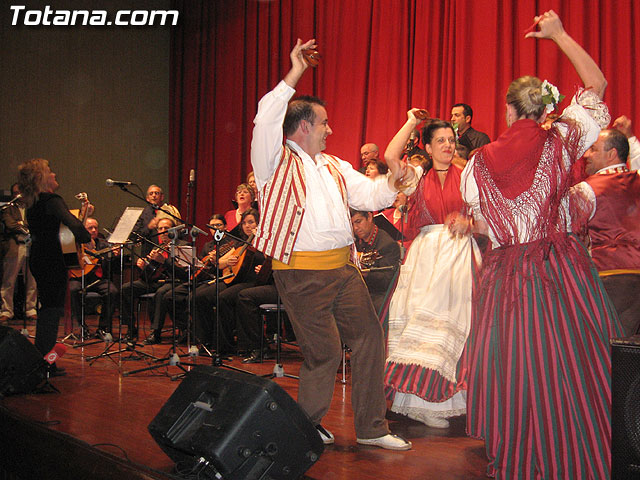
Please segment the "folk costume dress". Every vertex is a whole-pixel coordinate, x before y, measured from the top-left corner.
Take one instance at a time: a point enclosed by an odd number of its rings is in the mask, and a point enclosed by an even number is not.
[[[466,379],[467,369],[462,355],[470,327],[472,288],[472,260],[480,258],[475,241],[470,237],[457,238],[452,236],[444,224],[445,219],[451,212],[461,212],[463,205],[460,189],[461,168],[451,164],[442,186],[435,169],[431,169],[421,179],[414,194],[410,198],[410,225],[421,228],[401,268],[398,284],[392,298],[389,314],[388,355],[385,371],[385,385],[388,398],[393,399],[391,410],[425,423],[429,417],[446,418],[463,414],[466,410]]]
[[[604,479],[610,476],[610,372],[609,339],[622,333],[616,315],[586,249],[571,232],[571,211],[567,195],[570,167],[597,138],[601,127],[610,121],[607,108],[592,91],[580,91],[550,130],[544,131],[533,119],[518,120],[494,142],[480,149],[463,171],[462,194],[477,218],[487,222],[493,249],[485,255],[479,281],[474,296],[474,317],[468,343],[469,365],[467,428],[470,435],[484,440],[489,461],[487,475],[502,479]]]

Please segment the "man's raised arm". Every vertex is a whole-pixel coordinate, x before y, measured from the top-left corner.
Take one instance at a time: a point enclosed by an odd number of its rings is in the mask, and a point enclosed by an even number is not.
[[[308,67],[303,57],[303,50],[316,48],[315,38],[304,43],[298,39],[290,54],[291,68],[282,81],[259,101],[257,114],[254,120],[254,127],[251,148],[251,161],[259,191],[265,185],[275,170],[278,162],[283,141],[283,132],[282,127],[287,108],[288,102],[295,92],[294,88]]]

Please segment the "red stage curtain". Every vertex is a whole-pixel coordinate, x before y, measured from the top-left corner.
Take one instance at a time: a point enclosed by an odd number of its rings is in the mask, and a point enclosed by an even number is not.
[[[259,98],[276,85],[289,69],[288,54],[297,37],[317,39],[323,59],[319,67],[307,73],[296,89],[300,93],[317,95],[325,99],[333,134],[328,141],[328,151],[358,165],[360,146],[367,141],[377,143],[382,150],[406,118],[405,111],[414,106],[427,108],[432,114],[448,120],[452,103],[465,102],[474,108],[473,126],[495,138],[505,129],[504,96],[510,80],[529,73],[554,82],[567,97],[564,107],[580,82],[573,68],[552,41],[524,39],[524,31],[531,25],[534,15],[552,7],[558,12],[568,32],[597,60],[609,82],[606,98],[613,118],[626,113],[639,124],[635,53],[639,45],[640,6],[631,0],[616,1],[456,0],[174,0],[173,7],[181,10],[180,25],[173,30],[170,126],[170,198],[180,198],[180,211],[186,211],[186,187],[190,168],[197,171],[195,212],[198,225],[207,221],[211,213],[229,211],[235,189],[251,169],[249,153],[253,119]]]

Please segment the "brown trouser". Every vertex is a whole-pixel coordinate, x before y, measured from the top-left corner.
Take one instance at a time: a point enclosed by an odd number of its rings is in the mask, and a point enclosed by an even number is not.
[[[352,264],[340,268],[331,270],[278,270],[273,272],[277,287],[301,348],[304,360],[300,370],[300,383],[298,395],[298,402],[314,424],[319,424],[330,407],[335,383],[336,373],[341,361],[342,342],[351,347],[352,389],[351,397],[357,438],[376,438],[390,433],[385,419],[386,405],[383,388],[385,354],[384,335],[363,280],[358,270]]]

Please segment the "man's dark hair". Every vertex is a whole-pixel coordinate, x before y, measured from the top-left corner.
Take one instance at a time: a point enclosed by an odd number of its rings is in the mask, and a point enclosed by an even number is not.
[[[471,117],[471,121],[473,117],[473,111],[471,107],[467,104],[463,103],[458,103],[452,106],[452,108],[459,107],[463,107],[463,113],[465,117],[467,116]],[[472,121],[468,122],[471,123],[471,122]]]
[[[356,210],[352,208],[350,208],[350,216],[352,217],[357,214],[361,215],[362,216],[366,219],[367,218],[369,213],[373,213],[374,212]]]
[[[301,121],[305,120],[313,124],[315,120],[315,113],[313,109],[313,105],[325,106],[325,102],[317,97],[313,96],[300,96],[290,102],[286,113],[283,125],[284,134],[288,136],[292,135],[297,129]]]
[[[614,129],[606,130],[607,134],[604,144],[604,150],[607,151],[611,150],[613,148],[617,151],[617,155],[622,162],[626,162],[628,157],[629,151],[629,144],[627,139],[625,135],[618,130]]]
[[[211,217],[209,221],[210,222],[217,219],[218,220],[220,220],[226,227],[227,223],[226,219],[224,215],[219,213],[214,213]]]

